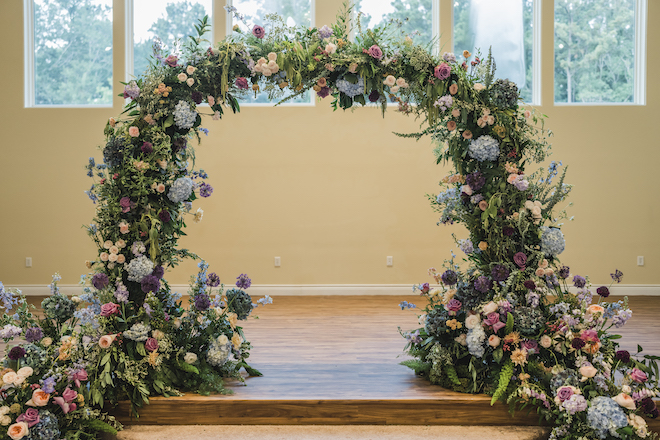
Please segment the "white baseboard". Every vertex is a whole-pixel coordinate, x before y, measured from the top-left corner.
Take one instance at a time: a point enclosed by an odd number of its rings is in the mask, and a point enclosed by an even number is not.
[[[252,296],[261,296],[265,295],[276,296],[362,296],[389,295],[420,296],[412,293],[412,284],[326,284],[292,285],[276,284],[278,285],[254,284],[250,287],[249,292]],[[621,284],[610,286],[611,296],[660,296],[660,285],[642,284]],[[5,285],[5,287],[11,287],[19,289],[27,296],[46,296],[51,294],[47,285]],[[82,286],[75,284],[71,285],[59,284],[60,290],[65,295],[78,295],[82,293]],[[173,290],[185,295],[188,290],[188,285],[180,284],[169,284]],[[592,290],[594,294],[597,286],[593,286]],[[225,288],[232,288],[231,284]]]

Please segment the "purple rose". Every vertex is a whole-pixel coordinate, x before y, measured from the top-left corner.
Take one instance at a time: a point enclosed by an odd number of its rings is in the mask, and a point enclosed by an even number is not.
[[[514,263],[522,269],[524,269],[527,261],[527,255],[521,252],[517,252],[513,257],[513,259]]]
[[[178,57],[174,55],[170,55],[165,59],[165,63],[169,66],[172,67],[176,67],[177,65]]]
[[[459,300],[455,299],[451,299],[445,306],[445,308],[450,314],[454,314],[460,310],[462,306],[462,304]]]
[[[131,201],[129,197],[122,197],[120,200],[120,206],[122,209],[122,213],[126,213],[130,211],[131,207]]]
[[[252,34],[259,39],[263,39],[265,35],[265,31],[263,27],[256,25],[255,25],[252,30]]]
[[[158,350],[159,346],[158,341],[154,338],[151,338],[151,337],[146,340],[145,345],[145,349],[151,352]]]
[[[441,80],[445,80],[446,79],[450,76],[451,72],[451,68],[448,63],[444,63],[444,62],[434,68],[434,76],[439,79]]]
[[[91,284],[98,290],[100,290],[104,288],[109,284],[109,280],[108,276],[104,273],[96,273],[92,278]]]
[[[28,424],[28,428],[32,428],[35,425],[40,421],[38,410],[35,408],[28,408],[25,413],[21,414],[17,417],[16,422],[25,422]]]
[[[533,340],[525,340],[521,343],[521,347],[525,349],[529,354],[533,354],[538,353],[538,345],[537,341],[532,339]]]
[[[71,402],[78,397],[78,393],[76,391],[72,390],[68,387],[62,392],[62,396],[66,402],[70,403]]]
[[[102,305],[100,315],[104,317],[114,316],[115,315],[119,313],[119,305],[111,302]]]
[[[376,45],[372,45],[368,50],[368,54],[374,58],[379,60],[383,57],[383,53],[380,47]]]
[[[571,398],[571,397],[574,393],[572,387],[568,386],[562,386],[564,387],[560,387],[557,391],[557,398],[562,402],[563,402]]]
[[[238,77],[237,79],[236,77],[235,83],[236,87],[243,90],[248,89],[248,82],[246,78],[242,77]]]
[[[608,297],[610,294],[608,287],[604,286],[602,286],[597,289],[597,294],[604,298]]]
[[[631,373],[631,379],[636,382],[641,383],[645,383],[648,379],[647,374],[637,368],[633,368],[632,372]]]
[[[144,142],[142,146],[141,147],[141,151],[144,153],[148,153],[146,154],[153,152],[153,144],[149,142]]]

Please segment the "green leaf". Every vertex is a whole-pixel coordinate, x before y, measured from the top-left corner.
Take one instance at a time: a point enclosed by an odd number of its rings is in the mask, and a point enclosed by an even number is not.
[[[136,345],[136,349],[137,353],[141,355],[146,357],[147,355],[144,344],[143,342],[138,342]]]

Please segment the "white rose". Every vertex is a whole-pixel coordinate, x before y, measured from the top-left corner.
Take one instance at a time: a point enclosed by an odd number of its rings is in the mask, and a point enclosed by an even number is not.
[[[277,59],[277,54],[274,52],[270,52],[267,56],[269,61],[276,61]]]
[[[192,364],[196,362],[198,357],[197,358],[197,354],[191,352],[187,352],[184,357],[184,361],[188,364]]]
[[[620,393],[612,399],[620,405],[620,406],[631,410],[635,410],[636,406],[635,402],[631,396],[624,393]]]
[[[631,387],[627,385],[623,385],[621,389],[622,392],[628,394],[630,394],[632,392]]]
[[[178,74],[177,77],[180,82],[182,82],[186,81],[188,77],[187,76],[185,73],[182,72]]]
[[[328,43],[325,48],[325,50],[328,54],[332,54],[336,52],[337,47],[336,45],[332,43]]]
[[[195,71],[197,69],[193,66],[187,66],[186,71],[188,75],[192,75]]]
[[[107,252],[102,252],[100,255],[100,257],[101,261],[105,262],[108,261],[109,255]]]
[[[396,78],[394,76],[390,75],[389,74],[383,82],[383,84],[388,86],[390,87],[394,86],[396,82]]]
[[[108,257],[108,261],[112,262],[116,262],[118,258],[118,255],[116,254],[110,254]]]
[[[0,417],[0,425],[6,426],[10,425],[12,420],[10,416],[6,415],[4,415]]]
[[[73,296],[69,299],[71,299],[71,301],[77,304],[80,304],[78,303],[82,302],[81,298],[77,296]]]
[[[1,407],[0,408],[0,416],[3,416],[9,413],[10,409],[10,407],[5,405]]]
[[[229,340],[227,336],[223,334],[217,338],[217,340],[218,344],[222,345],[226,345],[227,344]]]
[[[552,338],[549,338],[551,337],[547,335],[543,335],[540,340],[540,345],[545,348],[547,349],[548,348],[552,345]]]
[[[468,329],[472,329],[475,328],[480,325],[481,321],[479,315],[474,314],[476,315],[471,315],[467,317],[465,321],[465,325]]]
[[[112,245],[113,247],[113,242],[109,240],[106,240],[104,243],[103,247],[106,249],[109,249]]]
[[[194,84],[195,80],[193,78],[189,78],[186,80],[186,84],[189,86],[192,86]]]
[[[109,248],[109,252],[112,254],[117,254],[119,253],[119,249],[118,247],[113,245]]]
[[[526,209],[530,210],[534,208],[534,206],[535,206],[533,202],[529,200],[527,200],[524,205]]]
[[[13,371],[9,371],[11,372],[7,372],[2,378],[2,381],[7,384],[15,384],[15,383],[18,378],[17,374]]]
[[[487,315],[491,313],[493,313],[498,310],[498,304],[492,301],[491,301],[484,306],[483,311],[484,314]]]
[[[535,205],[531,210],[532,215],[541,215],[541,209],[540,207]]]
[[[405,79],[403,78],[398,78],[396,81],[396,85],[402,88],[404,88],[408,87],[408,85]]]
[[[28,366],[20,368],[17,372],[16,372],[19,377],[21,377],[25,378],[30,377],[33,373],[34,372],[32,368]],[[2,414],[1,411],[1,407],[0,410],[0,415]]]

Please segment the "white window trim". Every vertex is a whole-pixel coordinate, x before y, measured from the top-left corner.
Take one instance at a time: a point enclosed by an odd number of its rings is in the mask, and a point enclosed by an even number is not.
[[[125,0],[125,49],[124,47],[125,55],[125,83],[135,79],[145,72],[140,72],[136,75],[133,70],[134,64],[134,0]],[[215,5],[216,1],[214,0],[211,4],[211,26],[209,39],[211,44],[215,44],[215,31],[213,23],[216,11],[215,10]]]
[[[646,89],[647,75],[646,70],[647,50],[646,50],[648,14],[648,7],[647,0],[635,0],[635,11],[634,24],[635,28],[634,47],[634,51],[633,96],[633,102],[627,102],[554,102],[555,106],[565,107],[570,106],[646,106]],[[553,64],[553,97],[554,95],[554,66]]]
[[[35,78],[34,49],[34,0],[24,0],[24,95],[24,108],[113,108],[113,103],[105,104],[36,104]]]

